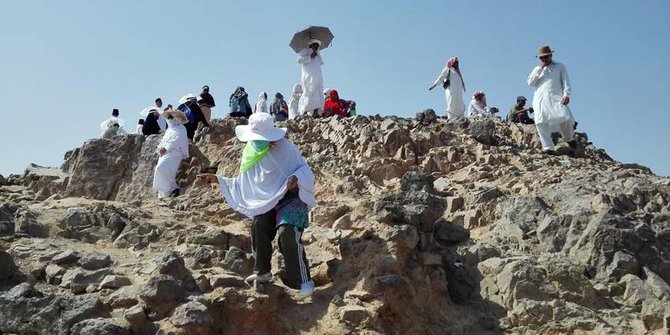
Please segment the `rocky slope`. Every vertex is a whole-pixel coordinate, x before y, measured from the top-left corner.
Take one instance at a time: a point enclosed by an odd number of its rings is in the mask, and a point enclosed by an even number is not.
[[[235,175],[242,144],[235,140],[233,128],[244,120],[215,120],[210,128],[200,129],[178,176],[186,194],[166,202],[158,201],[150,188],[159,137],[119,136],[109,140],[92,140],[67,154],[61,169],[30,166],[23,175],[0,180],[0,334],[347,334],[667,334],[670,328],[670,179],[656,176],[642,166],[617,163],[581,135],[577,150],[559,144],[560,157],[541,155],[533,126],[509,125],[492,120],[450,125],[427,110],[413,119],[377,116],[319,120],[302,118],[287,123],[290,139],[296,143],[316,173],[318,205],[304,238],[316,287],[314,297],[302,302],[280,280],[282,259],[277,252],[273,261],[275,282],[254,288],[242,281],[251,271],[249,220],[230,210],[216,190],[194,181],[199,170],[216,168],[222,175]]]

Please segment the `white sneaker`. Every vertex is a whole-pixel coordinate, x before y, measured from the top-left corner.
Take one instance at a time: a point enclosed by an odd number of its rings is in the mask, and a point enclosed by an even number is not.
[[[301,287],[299,295],[299,299],[304,299],[311,296],[314,290],[314,282],[310,280],[310,281],[301,284]]]
[[[272,280],[272,274],[270,272],[263,274],[259,275],[255,273],[249,276],[245,279],[245,281],[251,283],[255,281],[261,283],[268,282]]]

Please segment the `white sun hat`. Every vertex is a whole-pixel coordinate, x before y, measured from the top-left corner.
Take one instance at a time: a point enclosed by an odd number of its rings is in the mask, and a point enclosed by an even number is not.
[[[286,133],[286,128],[277,128],[274,124],[274,116],[267,113],[254,113],[249,118],[248,125],[240,125],[236,126],[235,131],[237,137],[240,141],[245,142],[256,140],[276,141],[284,137]]]
[[[186,103],[189,100],[193,99],[194,100],[198,98],[194,95],[195,94],[189,93],[181,97],[178,101],[179,105]]]

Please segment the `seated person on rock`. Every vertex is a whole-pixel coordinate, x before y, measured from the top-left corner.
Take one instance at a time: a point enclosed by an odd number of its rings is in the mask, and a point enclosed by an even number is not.
[[[532,107],[526,108],[525,109],[526,99],[524,96],[517,97],[516,105],[511,108],[508,115],[508,121],[514,123],[530,124],[534,124],[534,120],[527,115],[534,112]]]
[[[492,116],[487,106],[486,96],[484,91],[479,90],[474,92],[473,97],[469,105],[468,112],[468,118],[487,117]]]
[[[329,117],[335,115],[344,117],[348,117],[348,103],[344,100],[340,100],[337,90],[333,89],[328,93],[329,97],[324,103],[324,107],[322,113],[322,117]]]

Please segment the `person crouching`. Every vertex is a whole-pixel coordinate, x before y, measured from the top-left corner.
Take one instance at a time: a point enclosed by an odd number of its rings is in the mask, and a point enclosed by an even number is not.
[[[308,224],[308,211],[317,205],[314,196],[314,176],[311,169],[295,145],[285,138],[286,128],[275,128],[273,115],[265,113],[255,113],[249,119],[249,124],[237,126],[235,130],[238,140],[247,143],[242,154],[239,175],[235,178],[228,178],[211,174],[202,174],[198,176],[200,180],[219,184],[221,193],[230,207],[252,219],[251,236],[252,251],[255,259],[253,274],[245,279],[249,282],[269,282],[272,278],[271,268],[272,242],[275,236],[279,235],[279,250],[284,256],[286,267],[286,276],[283,281],[288,287],[300,290],[300,299],[305,298],[311,295],[314,289],[314,284],[311,278],[305,250],[300,238]]]

